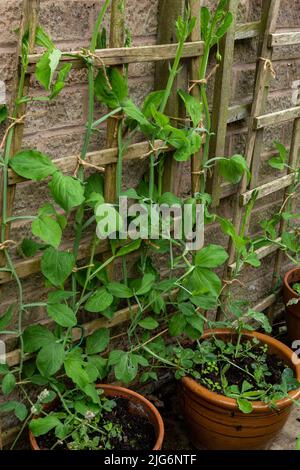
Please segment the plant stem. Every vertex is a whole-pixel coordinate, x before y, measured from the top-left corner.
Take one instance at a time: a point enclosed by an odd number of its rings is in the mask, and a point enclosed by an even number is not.
[[[205,121],[205,127],[207,131],[204,147],[202,161],[203,166],[205,166],[207,161],[208,161],[210,140],[211,123],[211,119],[208,102],[207,95],[207,86],[204,82],[200,86],[200,92],[204,111]],[[201,61],[199,73],[199,80],[205,80],[207,72],[208,63],[210,50],[210,43],[209,41],[205,48],[203,57]],[[201,183],[200,187],[202,193],[205,192],[206,182],[206,175],[202,173],[201,178]]]
[[[93,63],[87,63],[88,75],[88,116],[87,125],[83,145],[81,152],[81,159],[85,161],[90,140],[93,131],[94,117],[94,67]],[[75,237],[73,247],[73,253],[75,260],[77,260],[80,242],[82,236],[84,213],[84,203],[78,208],[75,219]],[[96,47],[98,33],[106,12],[112,0],[106,0],[99,13],[93,33],[90,45],[90,52],[94,54]],[[75,309],[77,284],[75,274],[73,272],[72,279],[72,289],[74,293],[73,300],[73,307]],[[81,165],[78,172],[78,179],[83,182],[84,178],[84,167]]]

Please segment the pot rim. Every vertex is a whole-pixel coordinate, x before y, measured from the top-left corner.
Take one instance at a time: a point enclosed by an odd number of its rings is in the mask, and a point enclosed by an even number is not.
[[[291,287],[289,283],[289,279],[292,274],[296,272],[299,272],[300,274],[300,268],[293,268],[286,273],[284,277],[284,283],[285,287],[289,292],[291,294],[295,297],[300,297],[295,290]]]
[[[129,400],[133,398],[139,401],[145,408],[149,408],[156,421],[157,425],[156,427],[154,424],[155,430],[157,433],[155,445],[152,450],[160,450],[163,443],[165,430],[164,429],[164,423],[160,414],[157,409],[150,401],[140,394],[132,390],[123,387],[107,384],[97,384],[96,388],[110,391],[121,394],[127,395]],[[32,432],[29,429],[29,436],[30,444],[33,450],[40,450],[36,439]]]
[[[183,386],[187,388],[192,392],[203,397],[209,402],[215,404],[217,403],[225,408],[238,411],[238,408],[236,400],[209,390],[194,379],[190,377],[185,377],[181,379]],[[267,335],[256,332],[250,332],[246,331],[243,335],[250,337],[255,337],[267,345],[271,345],[276,349],[282,352],[288,362],[292,363],[292,355],[295,353],[289,348],[279,341]],[[289,397],[283,399],[276,402],[276,404],[280,410],[284,409],[292,404],[292,400],[296,400],[300,398],[300,388],[296,390],[289,392]],[[235,330],[227,329],[209,329],[211,330],[206,330],[201,339],[205,339],[213,334],[219,335],[224,334],[231,335]],[[252,401],[253,411],[262,412],[270,411],[269,405],[261,401]],[[296,377],[300,382],[300,364],[296,365],[293,364],[293,368],[296,373]]]

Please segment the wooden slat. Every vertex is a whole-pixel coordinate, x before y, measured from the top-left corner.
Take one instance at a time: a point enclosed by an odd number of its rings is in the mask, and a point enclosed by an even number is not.
[[[235,40],[239,40],[257,37],[260,33],[261,29],[262,26],[260,21],[254,21],[256,22],[251,22],[242,24],[238,24],[236,25],[235,36]]]
[[[228,124],[240,121],[249,117],[251,109],[251,105],[252,101],[248,101],[250,102],[246,104],[236,105],[229,107],[228,112],[227,122]]]
[[[117,163],[118,149],[115,147],[87,153],[86,161],[98,167],[104,167],[107,165]],[[229,106],[228,113],[228,124],[240,121],[249,117],[250,111],[250,103],[248,104]],[[142,142],[140,143],[130,145],[124,155],[124,160],[132,160],[141,158],[143,155],[148,154],[150,150],[150,146],[148,142]],[[74,155],[52,160],[61,171],[67,174],[73,174],[76,167],[79,155]],[[9,184],[15,184],[22,183],[29,180],[25,179],[16,174],[11,170],[9,170]],[[157,140],[155,143],[155,148],[158,148],[164,144],[164,141]],[[171,149],[167,149],[163,151],[165,152],[171,151]],[[236,191],[232,191],[229,195],[234,193]]]
[[[253,310],[260,312],[262,312],[269,308],[270,307],[276,302],[277,298],[275,294],[272,294],[267,297],[263,299],[259,302],[253,307]]]
[[[270,245],[260,248],[255,252],[259,260],[262,260],[271,254],[272,254],[278,251],[278,246],[275,245],[277,244],[270,244]],[[236,267],[236,264],[235,262],[229,265],[229,269],[232,273]],[[279,238],[274,242],[279,243],[281,242],[281,238]]]
[[[257,192],[257,196],[256,200],[261,199],[269,195],[286,188],[292,184],[295,179],[295,174],[289,174],[277,179],[277,180],[272,181],[252,190],[248,191],[245,193],[240,195],[240,205],[243,206],[247,205],[254,193]]]
[[[279,111],[264,115],[256,117],[253,124],[255,131],[266,127],[283,123],[287,121],[290,121],[300,117],[300,106],[295,107]]]
[[[32,258],[16,262],[15,264],[15,268],[19,278],[25,278],[40,271],[41,256],[37,256]],[[89,256],[90,248],[90,244],[91,240],[87,240],[82,243],[80,247],[78,256],[78,260],[84,259]],[[103,241],[97,246],[96,250],[96,254],[108,252],[109,248],[109,244],[107,241]],[[2,271],[0,274],[0,285],[11,281],[12,280],[10,272]]]
[[[87,153],[86,162],[100,168],[111,164],[116,164],[118,155],[118,150],[116,147]],[[130,161],[131,160],[145,158],[149,158],[148,154],[151,148],[148,142],[143,142],[130,145],[124,155],[124,160]],[[69,174],[73,174],[76,168],[78,159],[78,155],[74,155],[53,160],[56,166],[64,173]],[[9,172],[9,184],[14,184],[21,183],[28,180],[24,179],[11,170]],[[159,148],[163,145],[163,141],[157,140],[155,143],[155,148]],[[166,152],[169,151],[167,148]],[[143,155],[148,155],[144,157]]]
[[[114,66],[128,64],[148,62],[156,62],[174,59],[177,48],[177,43],[171,44],[163,44],[146,46],[122,47],[110,48],[98,50],[95,51],[95,56],[100,60],[102,65],[109,66]],[[201,41],[191,43],[186,43],[183,50],[183,57],[184,59],[201,56],[203,52],[203,42]],[[64,53],[61,59],[61,66],[66,62],[71,62],[74,68],[84,68],[85,64],[83,60],[72,56],[80,53],[80,51],[70,51],[70,53]],[[35,69],[35,65],[41,58],[43,54],[33,54],[29,56],[30,67],[29,65],[29,70],[32,74]]]
[[[134,63],[153,62],[174,59],[178,44],[158,44],[160,45],[142,46],[136,46],[128,48],[123,47],[117,48],[110,48],[103,50],[96,50],[95,55],[102,61],[104,65],[109,66]],[[251,38],[259,35],[261,25],[260,21],[236,25],[235,40]],[[191,58],[203,55],[203,41],[198,41],[191,43],[186,43],[183,52],[183,58]],[[64,53],[61,59],[61,65],[65,62],[71,62],[74,68],[83,68],[85,65],[83,60],[78,57],[72,57],[82,53],[80,50],[76,50]],[[29,57],[29,72],[34,72],[36,63],[41,59],[42,54],[31,54]]]
[[[300,44],[300,32],[298,31],[290,31],[292,32],[276,33],[270,34],[269,39],[269,43],[270,47],[282,46],[286,46]]]
[[[233,14],[233,21],[231,26],[226,34],[222,39],[220,45],[220,53],[222,57],[222,61],[217,71],[215,81],[214,90],[213,107],[211,115],[211,123],[212,121],[211,132],[213,133],[210,144],[209,154],[210,158],[221,157],[225,156],[228,114],[228,109],[231,98],[232,90],[232,69],[234,57],[235,33],[237,12],[239,3],[238,0],[230,0],[228,3],[228,10]],[[221,178],[218,169],[218,165],[215,165],[212,177],[207,179],[207,190],[212,196],[212,207],[219,206],[221,191]]]

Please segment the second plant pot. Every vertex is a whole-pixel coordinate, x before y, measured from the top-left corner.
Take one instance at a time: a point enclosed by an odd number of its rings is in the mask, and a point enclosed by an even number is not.
[[[130,412],[134,415],[140,415],[147,419],[152,425],[154,429],[156,441],[152,450],[156,451],[161,450],[164,438],[164,424],[160,414],[156,408],[151,402],[141,395],[129,389],[116,386],[99,384],[96,388],[103,389],[105,397],[114,398],[122,398],[129,401]],[[32,450],[41,450],[37,440],[31,431],[29,431],[29,435],[30,445]],[[48,404],[46,409],[50,410],[52,405],[50,403],[50,408]]]
[[[287,272],[284,278],[283,293],[284,302],[285,306],[288,335],[290,341],[300,340],[300,297],[294,290],[292,286],[296,283],[300,283],[300,268],[296,268],[288,272]],[[292,299],[299,300],[299,302],[295,304],[289,303],[294,300]]]
[[[290,393],[290,397],[277,402],[277,410],[271,409],[268,404],[261,402],[253,402],[253,411],[250,415],[242,413],[238,408],[236,400],[216,393],[209,390],[190,377],[184,377],[181,382],[181,390],[182,410],[190,435],[190,439],[196,448],[204,448],[212,450],[256,450],[265,449],[285,424],[293,406],[293,400],[300,398],[300,389]],[[254,332],[243,335],[248,339],[255,337],[263,344],[268,345],[270,352],[280,357],[289,367],[295,371],[298,380],[300,381],[300,365],[296,366],[292,361],[293,352],[285,345],[269,336]],[[213,335],[225,342],[234,339],[234,331],[222,329],[208,331],[203,335],[203,339],[207,339]]]

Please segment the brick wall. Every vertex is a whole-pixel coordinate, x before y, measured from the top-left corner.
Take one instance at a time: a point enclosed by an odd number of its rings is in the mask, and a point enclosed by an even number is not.
[[[85,72],[73,70],[63,93],[55,102],[48,104],[36,104],[28,108],[24,139],[24,146],[37,148],[55,158],[78,153],[81,146],[87,114],[87,85]],[[41,0],[40,22],[59,47],[67,50],[79,48],[88,44],[100,6],[98,1],[88,0]],[[9,100],[16,63],[16,39],[14,30],[19,25],[21,0],[0,0],[0,103]],[[273,111],[287,108],[295,104],[297,97],[293,86],[300,77],[300,47],[292,46],[275,51],[275,60],[274,65],[277,75],[271,86],[268,109]],[[257,39],[246,39],[236,43],[234,65],[232,75],[232,89],[231,104],[246,103],[251,101],[257,52]],[[154,44],[156,40],[158,0],[127,0],[127,23],[133,34],[133,45]],[[40,183],[31,184],[25,183],[17,187],[14,211],[16,215],[35,213],[37,209],[48,197],[47,185]],[[260,271],[250,269],[245,273],[244,280],[249,287],[248,293],[254,301],[269,293],[274,258],[270,257],[263,261]],[[134,100],[139,104],[154,85],[154,68],[152,64],[130,65],[130,86]],[[291,134],[291,124],[271,127],[265,134],[265,145],[260,174],[260,184],[274,178],[274,173],[269,170],[266,162],[272,151],[272,141],[278,139],[289,145]],[[282,0],[278,30],[300,29],[300,0]],[[227,144],[228,155],[244,152],[247,124],[246,120],[229,126]],[[280,205],[282,195],[278,193],[259,202],[253,218],[251,229],[254,234],[258,231],[260,218],[270,216]],[[242,23],[259,20],[262,0],[240,0],[238,21]],[[35,301],[40,300],[46,292],[39,274],[24,280],[25,298]],[[127,164],[123,182],[128,186],[136,183],[145,169],[142,164]],[[30,225],[18,222],[13,228],[12,238],[19,240],[30,233]],[[9,283],[1,292],[1,311],[15,295],[15,287]],[[226,243],[224,237],[216,226],[211,226],[207,234],[207,241],[215,240]],[[105,135],[104,131],[94,137],[90,149],[99,149],[105,145]],[[189,169],[187,165],[182,172],[182,183],[183,193],[189,193]],[[222,201],[219,211],[229,217],[231,213],[231,198]],[[24,323],[31,323],[43,317],[42,312],[35,311],[24,318]],[[36,81],[32,78],[31,93],[36,95],[41,93]],[[208,6],[214,5],[217,1],[205,0]]]

